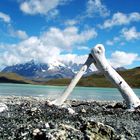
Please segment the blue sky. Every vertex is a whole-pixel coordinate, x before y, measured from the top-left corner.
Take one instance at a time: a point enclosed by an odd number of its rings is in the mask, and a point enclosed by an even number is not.
[[[54,63],[59,61],[66,63],[70,61],[78,63],[84,63],[85,60],[92,47],[101,42],[105,46],[106,52],[106,56],[113,67],[119,67],[123,66],[129,68],[140,66],[140,0],[129,1],[131,0],[50,0],[5,0],[0,2],[0,54],[1,58],[0,63],[0,70],[6,66],[20,63],[24,63],[33,59],[40,62],[47,63]]]

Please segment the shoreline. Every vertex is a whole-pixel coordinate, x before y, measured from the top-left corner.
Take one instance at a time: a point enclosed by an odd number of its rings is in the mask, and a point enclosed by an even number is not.
[[[50,87],[61,87],[59,88],[63,87],[65,88],[69,85],[51,85],[47,84],[49,85],[41,84],[34,84],[26,83],[28,84],[24,83],[0,83],[0,85],[19,85],[23,86],[21,85],[30,86],[37,86]],[[106,88],[107,90],[107,88],[112,89],[118,89],[115,87],[102,87],[98,86],[100,87],[94,86],[84,86],[76,85],[75,89],[76,88],[104,88],[102,89]],[[140,87],[132,87],[132,89],[140,89]],[[0,94],[0,96],[1,96],[1,95]]]
[[[8,111],[0,113],[0,139],[5,140],[21,139],[22,140],[26,139],[27,140],[41,140],[39,139],[48,140],[46,139],[53,140],[58,139],[63,140],[67,139],[82,140],[86,139],[93,140],[91,139],[116,140],[125,140],[123,139],[132,140],[138,140],[140,137],[140,119],[139,121],[140,115],[140,111],[138,108],[136,111],[132,112],[127,111],[125,104],[121,102],[103,101],[97,102],[99,101],[85,101],[67,100],[65,104],[69,104],[69,107],[60,107],[53,105],[49,105],[46,98],[34,97],[26,97],[8,96],[6,97],[0,96],[0,102],[5,103],[8,107]],[[76,113],[70,113],[68,109],[70,106]]]

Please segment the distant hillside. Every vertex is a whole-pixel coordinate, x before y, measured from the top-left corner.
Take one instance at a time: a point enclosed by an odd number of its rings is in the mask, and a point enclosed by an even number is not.
[[[45,79],[37,79],[34,81],[29,80],[23,77],[13,73],[0,73],[0,83],[11,83],[28,84],[32,84],[47,85],[51,85],[62,86],[66,85],[66,86],[70,83],[71,79],[66,78],[60,79],[56,79],[50,80],[46,82]],[[96,73],[98,74],[93,74],[89,76],[85,77],[84,77],[79,81],[78,86],[98,87],[114,87],[102,74]],[[138,67],[136,68],[127,70],[119,71],[119,73],[127,82],[131,87],[140,88],[140,67]]]
[[[25,78],[14,73],[4,73],[0,72],[0,83],[13,83],[26,84],[33,84],[35,83],[31,81],[26,79]]]
[[[93,74],[89,76],[81,79],[78,84],[78,86],[82,86],[97,87],[114,87],[102,74],[98,75],[100,74]],[[131,87],[135,87],[140,88],[140,67],[137,67],[137,68],[121,71],[119,71],[119,73],[127,82]],[[57,79],[55,80],[51,80],[45,83],[45,84],[52,85],[57,85],[61,86],[64,85],[68,85],[70,83],[71,79]]]

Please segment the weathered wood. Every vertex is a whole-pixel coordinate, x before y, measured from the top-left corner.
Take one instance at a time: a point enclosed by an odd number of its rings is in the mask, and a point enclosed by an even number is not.
[[[76,85],[83,75],[94,60],[93,59],[91,55],[91,53],[88,57],[88,58],[85,63],[80,70],[73,79],[69,85],[65,90],[63,94],[57,99],[53,101],[52,100],[52,104],[58,105],[62,105],[67,98],[73,90]]]
[[[132,110],[139,106],[140,106],[140,101],[139,99],[134,92],[121,76],[114,70],[108,62],[105,56],[105,49],[103,45],[101,44],[97,44],[91,51],[91,53],[88,58],[87,60],[80,70],[74,78],[69,85],[65,90],[61,97],[60,97],[52,102],[53,104],[58,105],[62,105],[67,98],[73,90],[76,85],[82,76],[91,64],[92,63],[94,63],[98,70],[102,72],[109,81],[116,86],[121,93],[122,96],[126,102],[128,109],[130,109]]]
[[[127,105],[129,109],[133,109],[139,106],[140,105],[140,101],[139,99],[134,92],[121,76],[114,70],[108,62],[105,56],[105,49],[103,45],[102,44],[98,44],[92,49],[91,53],[93,57],[96,62],[95,63],[96,67],[102,72],[109,81],[117,87],[120,92],[121,92],[122,96],[126,102]]]

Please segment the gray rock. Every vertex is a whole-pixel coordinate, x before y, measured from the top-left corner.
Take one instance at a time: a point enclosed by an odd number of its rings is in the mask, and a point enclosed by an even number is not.
[[[140,137],[140,113],[138,108],[133,112],[126,111],[124,103],[104,102],[99,102],[91,101],[93,102],[79,101],[68,101],[72,109],[77,113],[73,114],[69,114],[67,108],[58,107],[54,105],[49,105],[46,103],[46,99],[26,97],[0,97],[0,101],[8,106],[8,110],[4,113],[0,113],[0,139],[3,140],[18,140],[16,139],[23,140],[56,140],[60,139],[65,140],[82,140],[86,139],[95,140],[101,139],[108,140],[138,140]]]

